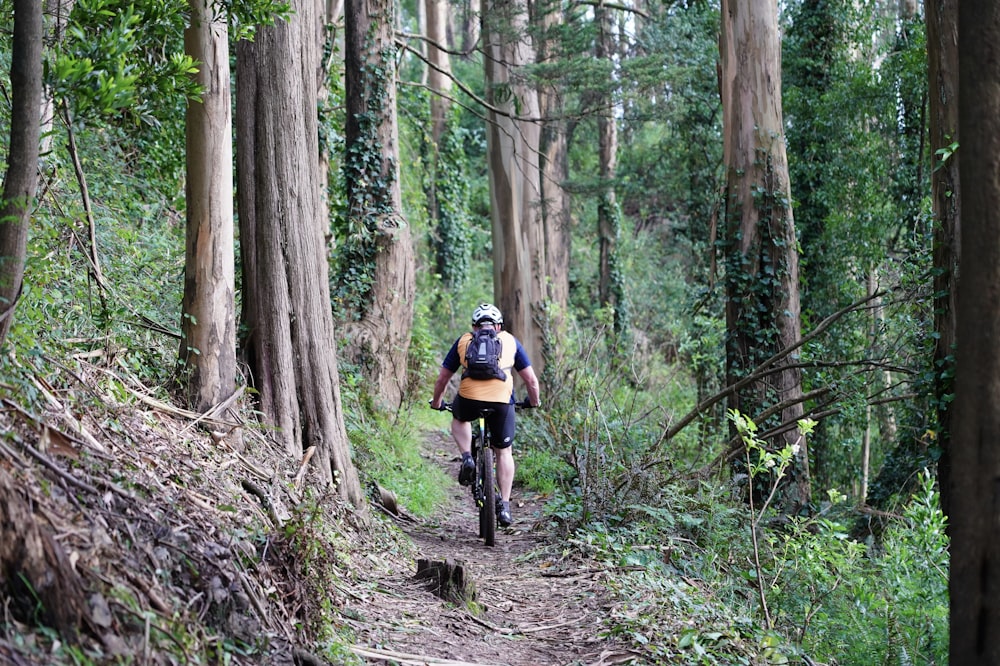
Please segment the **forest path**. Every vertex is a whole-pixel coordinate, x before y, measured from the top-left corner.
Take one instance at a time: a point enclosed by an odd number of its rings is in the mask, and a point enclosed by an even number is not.
[[[515,486],[512,505],[515,521],[509,529],[498,529],[496,547],[489,548],[477,537],[478,521],[469,489],[454,483],[445,509],[435,519],[400,523],[423,559],[461,561],[476,590],[475,611],[436,598],[421,581],[414,578],[415,566],[379,581],[380,602],[364,606],[366,623],[356,627],[362,647],[354,648],[370,664],[532,666],[604,666],[634,662],[635,655],[613,640],[601,635],[611,601],[602,582],[603,570],[585,561],[564,557],[557,538],[547,531],[542,515],[543,499]],[[440,466],[454,479],[459,466],[449,435],[439,432],[429,434],[424,455]]]

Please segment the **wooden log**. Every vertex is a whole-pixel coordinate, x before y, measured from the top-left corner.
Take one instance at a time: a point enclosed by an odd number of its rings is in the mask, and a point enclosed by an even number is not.
[[[422,558],[417,560],[417,568],[416,579],[427,581],[427,586],[434,594],[447,601],[462,605],[475,601],[476,595],[475,587],[472,581],[467,578],[463,562],[449,559],[443,560],[431,560]]]

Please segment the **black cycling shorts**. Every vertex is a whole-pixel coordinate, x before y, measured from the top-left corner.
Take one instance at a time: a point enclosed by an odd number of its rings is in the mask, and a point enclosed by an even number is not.
[[[452,406],[453,417],[460,421],[467,422],[473,421],[479,417],[482,410],[487,409],[493,410],[491,414],[487,414],[485,418],[492,435],[492,448],[501,449],[512,446],[515,433],[515,410],[513,404],[480,401],[468,399],[459,395],[455,397]]]

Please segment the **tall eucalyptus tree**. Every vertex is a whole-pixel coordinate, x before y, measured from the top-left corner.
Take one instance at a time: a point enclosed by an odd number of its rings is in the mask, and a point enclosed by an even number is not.
[[[435,175],[441,170],[446,168],[442,163],[440,145],[443,140],[449,115],[452,78],[450,62],[448,32],[448,0],[424,0],[420,5],[424,8],[426,44],[426,58],[427,66],[424,71],[425,82],[431,93],[429,102],[431,127],[428,150],[428,170]],[[434,226],[438,226],[441,216],[441,206],[438,200],[438,189],[439,181],[435,176],[426,181],[427,204],[428,212]],[[438,270],[444,278],[449,268],[446,261],[442,261],[443,253],[439,252],[439,265]],[[440,248],[446,243],[442,238]]]
[[[424,150],[426,165],[424,187],[427,198],[427,208],[433,231],[432,245],[435,253],[435,268],[445,288],[457,293],[464,285],[468,276],[472,245],[469,221],[469,180],[461,175],[466,172],[467,157],[463,143],[464,133],[459,121],[462,108],[452,103],[453,87],[452,63],[454,26],[449,27],[449,0],[424,0],[426,19],[426,57],[425,80],[430,93],[430,112],[431,132]]]
[[[934,220],[933,288],[936,341],[934,353],[935,385],[939,441],[942,452],[938,465],[942,507],[947,515],[949,507],[950,437],[952,426],[951,412],[954,372],[954,349],[956,342],[958,281],[961,252],[961,188],[958,147],[959,142],[958,59],[958,0],[929,0],[925,4],[930,91],[929,100],[929,127],[930,151],[934,158],[931,185]]]
[[[407,358],[412,326],[415,286],[415,262],[409,225],[402,212],[399,169],[399,144],[396,111],[396,81],[395,3],[390,0],[345,0],[345,58],[346,118],[344,167],[347,205],[347,227],[360,235],[360,243],[354,245],[366,272],[351,308],[357,319],[347,325],[349,358],[361,367],[377,400],[393,409],[400,407],[407,388]]]
[[[723,107],[724,163],[726,169],[725,228],[727,360],[727,384],[735,385],[772,357],[796,346],[800,340],[798,264],[782,113],[780,45],[776,0],[723,0],[722,11],[720,88]],[[795,425],[803,413],[800,371],[787,355],[730,397],[729,406],[763,423],[766,416],[770,434],[780,442],[801,445],[793,470],[794,488],[785,507],[794,512],[811,500],[807,448],[798,439]]]
[[[997,510],[997,479],[1000,474],[1000,359],[1000,291],[996,288],[1000,281],[1000,68],[994,66],[1000,58],[1000,5],[993,0],[958,0],[958,96],[960,100],[958,124],[962,154],[959,166],[962,185],[961,256],[962,271],[957,302],[957,368],[951,448],[952,468],[950,478],[950,659],[951,664],[1000,664],[1000,514]]]
[[[597,110],[600,191],[598,197],[599,297],[602,305],[614,307],[615,331],[620,332],[627,327],[627,318],[623,280],[619,264],[618,247],[621,230],[621,217],[614,184],[618,157],[618,138],[617,123],[614,113],[614,96],[612,88],[600,89]],[[617,51],[611,10],[602,4],[594,7],[594,22],[596,29],[595,54],[612,72],[611,81],[615,81],[614,64]]]
[[[449,7],[447,0],[424,0],[426,20],[427,54],[426,83],[432,94],[430,101],[431,113],[431,142],[436,146],[441,139],[444,132],[450,106],[449,94],[452,88],[452,76],[449,49],[448,21]]]
[[[538,92],[525,78],[521,69],[535,61],[535,49],[528,32],[528,8],[524,0],[489,0],[483,4],[482,33],[487,109],[487,154],[493,246],[494,297],[504,314],[506,327],[519,337],[540,373],[542,366],[543,332],[539,321],[544,311],[545,284],[547,274],[545,236],[541,216],[540,166],[539,162],[541,131]]]
[[[180,359],[186,372],[188,402],[193,409],[204,411],[228,398],[235,388],[236,372],[235,259],[234,246],[232,132],[229,50],[227,15],[212,0],[189,0],[190,24],[185,34],[186,51],[191,58],[200,63],[194,76],[202,90],[200,98],[188,100],[186,154],[186,203],[187,225],[184,296],[182,306]]]
[[[565,184],[569,177],[568,153],[569,149],[568,124],[565,111],[565,98],[569,94],[561,77],[556,76],[551,80],[539,78],[538,93],[542,127],[540,138],[540,167],[541,217],[544,230],[547,276],[545,299],[547,304],[545,322],[554,337],[561,337],[569,300],[569,261],[571,245],[571,199]],[[540,67],[552,68],[563,56],[561,31],[566,21],[566,13],[559,1],[534,2],[532,21],[537,27],[537,61]],[[550,345],[546,352],[551,355],[559,352]]]
[[[244,300],[242,318],[248,334],[244,344],[254,387],[258,390],[261,413],[289,455],[301,456],[314,446],[312,460],[323,478],[335,482],[342,497],[358,506],[365,502],[347,439],[340,396],[335,333],[330,305],[325,235],[328,226],[319,159],[317,95],[320,84],[321,1],[317,0],[292,0],[290,16],[271,25],[259,27],[253,41],[241,40],[237,45],[237,95],[236,118],[238,199]]]

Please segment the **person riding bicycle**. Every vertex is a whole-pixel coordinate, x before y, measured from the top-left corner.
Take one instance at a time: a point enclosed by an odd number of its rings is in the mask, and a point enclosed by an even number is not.
[[[529,405],[536,408],[540,404],[538,380],[523,346],[512,334],[503,330],[503,318],[499,309],[492,304],[482,303],[474,311],[472,317],[472,332],[465,333],[456,340],[445,357],[433,390],[431,408],[442,409],[443,395],[452,377],[459,369],[467,366],[466,351],[476,332],[482,330],[494,330],[501,343],[499,366],[505,378],[474,379],[464,372],[452,408],[453,416],[451,432],[462,459],[458,480],[463,485],[469,485],[475,476],[475,464],[471,455],[471,422],[478,418],[483,409],[493,409],[486,417],[493,438],[492,443],[496,459],[496,476],[502,502],[498,509],[498,521],[503,528],[513,523],[510,507],[510,500],[515,468],[512,449],[515,433],[514,385],[512,371],[516,371],[525,384]]]

